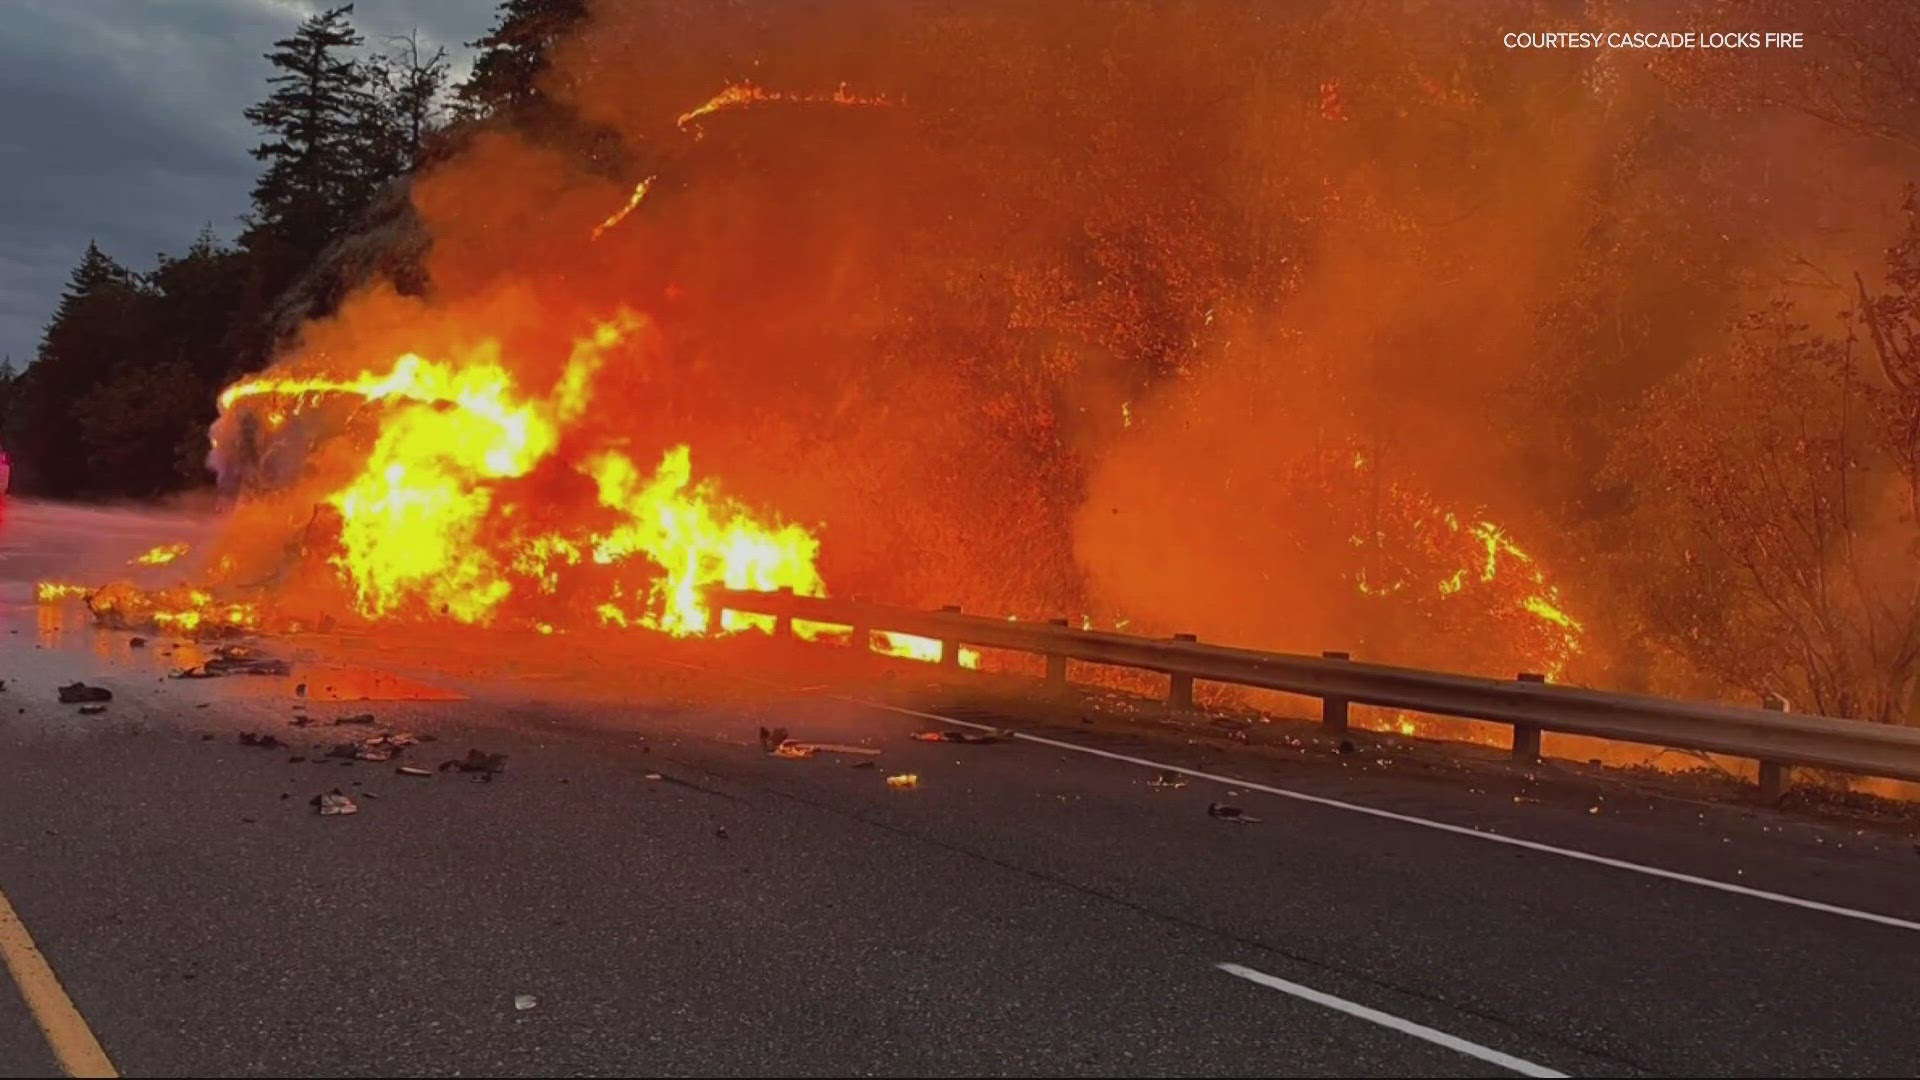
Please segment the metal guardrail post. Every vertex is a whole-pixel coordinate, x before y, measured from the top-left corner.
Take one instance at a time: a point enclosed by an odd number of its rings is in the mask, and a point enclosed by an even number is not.
[[[855,652],[863,653],[871,651],[871,628],[865,624],[863,620],[856,618],[849,627],[849,644]],[[856,603],[863,603],[865,598],[857,596],[853,598]]]
[[[1175,708],[1188,709],[1193,708],[1193,678],[1189,675],[1175,672],[1170,674],[1169,704]],[[1176,633],[1171,640],[1177,642],[1197,642],[1197,637],[1193,634]]]
[[[959,664],[960,642],[956,639],[947,639],[942,642],[940,662],[941,666],[952,668],[957,668]],[[942,606],[942,612],[956,614],[961,613],[961,607],[957,605]]]
[[[1046,682],[1051,685],[1062,686],[1066,683],[1067,665],[1067,657],[1048,653],[1045,658],[1046,666]],[[1068,620],[1064,618],[1049,619],[1050,625],[1064,628],[1069,625]]]
[[[1536,725],[1514,723],[1510,755],[1514,760],[1534,764],[1541,759],[1542,730]],[[1522,672],[1517,675],[1516,682],[1543,684],[1547,681],[1544,673]]]
[[[776,638],[784,638],[793,637],[791,617],[784,606],[781,611],[776,614],[775,625],[773,633]],[[789,586],[777,590],[782,600],[790,602],[794,596],[794,589]]]
[[[1322,725],[1328,732],[1343,733],[1349,729],[1349,704],[1348,699],[1332,696],[1322,698]],[[1347,651],[1329,650],[1322,653],[1323,659],[1345,661],[1352,659]]]
[[[1781,762],[1758,760],[1758,778],[1759,793],[1762,800],[1770,803],[1778,801],[1785,793],[1789,777],[1789,767]],[[1770,711],[1785,712],[1788,704],[1783,697],[1768,693],[1762,700],[1762,708]]]

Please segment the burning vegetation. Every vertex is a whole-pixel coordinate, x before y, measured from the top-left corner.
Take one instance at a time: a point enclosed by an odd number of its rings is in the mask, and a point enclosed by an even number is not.
[[[1876,495],[1858,533],[1835,528],[1791,550],[1712,542],[1745,518],[1704,401],[1686,373],[1744,342],[1732,329],[1788,265],[1877,266],[1908,159],[1886,132],[1884,71],[1850,68],[1843,49],[1793,58],[1858,90],[1835,109],[1754,109],[1752,101],[1800,85],[1767,56],[1749,86],[1708,60],[1628,64],[1615,52],[1502,50],[1500,29],[1539,21],[1537,5],[1518,1],[1461,11],[1207,3],[843,3],[825,5],[598,3],[541,30],[539,63],[408,182],[420,265],[373,274],[219,399],[210,460],[235,503],[190,587],[92,592],[101,617],[205,628],[314,626],[344,620],[699,634],[763,625],[706,611],[703,586],[838,593],[1032,619],[1075,613],[1088,624],[1310,653],[1334,647],[1386,662],[1714,695],[1878,679],[1871,712],[1902,716],[1920,649],[1759,654],[1698,645],[1726,617],[1768,609],[1740,580],[1779,593],[1857,540],[1864,595],[1912,574],[1913,513],[1891,496],[1914,440],[1828,455]],[[1895,351],[1915,307],[1860,286],[1846,315],[1808,331],[1863,347],[1857,315],[1877,309]],[[1672,543],[1711,563],[1712,596],[1646,572],[1643,554]],[[1851,169],[1853,198],[1796,165],[1757,178],[1753,163],[1791,158]],[[1872,370],[1824,354],[1818,376],[1870,381]],[[882,651],[934,660],[938,643],[889,636]],[[1749,429],[1792,419],[1754,393]],[[1881,384],[1915,386],[1898,355]],[[1868,409],[1839,425],[1865,439]]]

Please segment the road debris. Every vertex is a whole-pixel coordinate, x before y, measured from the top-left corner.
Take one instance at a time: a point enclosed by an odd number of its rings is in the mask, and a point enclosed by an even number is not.
[[[518,1011],[527,1011],[536,1008],[538,1003],[535,995],[519,994],[514,999],[514,1008]]]
[[[477,749],[470,749],[464,759],[451,759],[444,762],[438,767],[440,771],[456,770],[460,772],[478,774],[477,779],[490,782],[495,776],[504,771],[506,756],[502,754],[487,753]]]
[[[870,769],[875,768],[877,763],[871,760],[863,760],[851,764],[850,768],[861,769]]]
[[[715,828],[715,836],[719,839],[725,840],[730,838],[727,829],[723,826]]]
[[[347,815],[357,813],[358,807],[347,795],[336,788],[330,792],[314,796],[310,801],[310,805],[314,806],[320,816],[330,816]]]
[[[410,766],[400,766],[395,769],[397,774],[405,776],[418,777],[431,777],[433,774],[431,770]]]
[[[110,701],[113,695],[111,691],[103,687],[89,685],[82,682],[76,682],[58,687],[58,698],[61,703],[85,703]]]
[[[791,739],[787,739],[776,745],[773,752],[776,756],[793,759],[804,759],[813,757],[815,752],[813,747],[799,743]]]
[[[335,718],[332,722],[334,726],[371,725],[376,723],[376,717],[370,713],[365,713]]]
[[[779,746],[789,741],[789,733],[783,726],[770,729],[763,726],[759,728],[759,738],[763,752],[772,753],[776,752]]]
[[[1184,788],[1188,782],[1185,776],[1171,771],[1160,771],[1149,781],[1148,787],[1158,789],[1175,789]]]
[[[819,742],[805,742],[793,744],[817,752],[845,754],[868,756],[877,756],[882,752],[875,748],[846,744]]]
[[[102,704],[82,705],[77,712],[82,715],[97,715],[106,712],[106,706]]]
[[[1244,810],[1237,806],[1215,802],[1210,802],[1207,811],[1210,817],[1242,823],[1252,823],[1261,820],[1246,814]]]
[[[918,775],[913,773],[907,773],[887,776],[886,782],[889,787],[896,790],[903,790],[918,789]]]
[[[664,779],[663,775],[657,772],[648,772],[644,778],[649,781],[661,781]]]
[[[274,749],[283,748],[286,744],[272,734],[263,734],[247,731],[238,733],[238,742],[242,745],[254,747]]]
[[[213,649],[212,654],[200,667],[209,676],[220,676],[236,674],[286,676],[291,674],[290,664],[284,660],[266,656],[250,646],[234,644],[217,646]]]
[[[915,732],[911,737],[916,741],[970,744],[990,744],[1009,740],[1014,737],[1014,732],[1008,729],[997,729],[989,732],[958,731],[950,730],[927,730]]]
[[[130,638],[128,643],[131,648],[140,648],[145,647],[148,643],[148,638],[140,636],[134,636]]]
[[[391,760],[398,753],[417,742],[413,736],[402,733],[387,733],[337,744],[329,750],[328,756],[333,757],[378,762]]]

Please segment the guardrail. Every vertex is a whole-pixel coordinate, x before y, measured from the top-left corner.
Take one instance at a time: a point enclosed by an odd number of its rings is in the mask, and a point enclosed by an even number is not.
[[[871,631],[886,631],[941,641],[941,665],[957,669],[960,646],[1016,651],[1045,657],[1047,682],[1064,685],[1068,660],[1158,672],[1170,676],[1169,704],[1191,708],[1195,680],[1292,693],[1321,700],[1323,725],[1332,732],[1346,731],[1350,703],[1511,725],[1514,758],[1537,761],[1543,730],[1756,759],[1761,793],[1770,800],[1783,793],[1791,765],[1920,782],[1920,729],[1787,712],[1784,702],[1771,698],[1763,708],[1745,708],[1551,685],[1539,674],[1522,673],[1512,682],[1354,661],[1339,651],[1317,657],[1256,651],[1198,642],[1191,634],[1159,639],[1069,627],[1063,618],[1039,624],[964,614],[956,607],[930,612],[790,593],[715,589],[707,594],[713,618],[727,610],[775,617],[777,634],[790,633],[792,620],[850,628],[852,641],[869,643]]]

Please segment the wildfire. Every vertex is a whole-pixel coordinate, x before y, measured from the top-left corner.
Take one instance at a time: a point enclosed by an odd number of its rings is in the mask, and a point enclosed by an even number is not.
[[[1564,610],[1558,590],[1547,578],[1544,568],[1499,526],[1487,520],[1463,522],[1458,514],[1441,509],[1431,498],[1395,483],[1382,489],[1387,501],[1372,536],[1357,534],[1350,539],[1355,548],[1373,548],[1372,566],[1355,570],[1354,581],[1358,592],[1373,598],[1393,597],[1400,607],[1426,616],[1432,624],[1446,625],[1468,610],[1485,615],[1507,628],[1511,646],[1519,656],[1553,679],[1562,675],[1568,662],[1581,653],[1584,626]],[[1351,464],[1356,473],[1372,468],[1369,457],[1355,451]]]
[[[149,566],[161,566],[170,564],[186,553],[190,547],[185,542],[157,545],[130,561],[130,565]]]
[[[649,192],[656,177],[648,176],[636,185],[626,203],[592,230],[591,240],[598,241],[604,233],[618,225],[639,206]]]
[[[777,102],[823,104],[843,106],[887,106],[895,103],[885,97],[861,95],[854,92],[843,82],[830,93],[792,93],[767,90],[749,81],[743,81],[726,87],[707,101],[679,116],[676,125],[686,131],[699,120],[714,113],[753,107]]]

